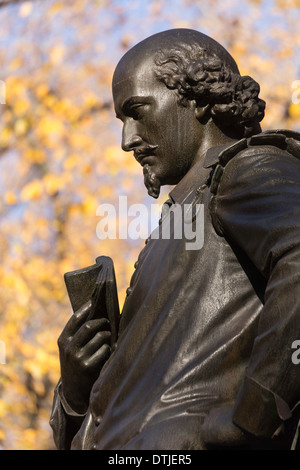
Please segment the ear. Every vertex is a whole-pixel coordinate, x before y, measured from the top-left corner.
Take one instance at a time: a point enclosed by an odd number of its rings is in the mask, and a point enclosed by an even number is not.
[[[208,103],[206,106],[200,107],[201,106],[196,106],[195,111],[195,115],[198,120],[203,123],[203,121],[207,122],[207,121],[210,116],[209,109],[210,109],[210,105]]]

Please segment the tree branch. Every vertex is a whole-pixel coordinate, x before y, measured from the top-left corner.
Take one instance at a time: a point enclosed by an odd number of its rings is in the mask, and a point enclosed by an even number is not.
[[[11,4],[16,4],[24,2],[24,0],[3,0],[1,1],[0,2],[0,8]]]

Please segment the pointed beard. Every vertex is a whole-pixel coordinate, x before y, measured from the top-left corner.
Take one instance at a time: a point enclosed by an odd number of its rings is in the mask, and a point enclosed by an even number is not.
[[[160,192],[160,188],[161,186],[159,180],[151,170],[150,166],[146,164],[143,168],[144,179],[144,183],[150,196],[156,199],[159,197]]]

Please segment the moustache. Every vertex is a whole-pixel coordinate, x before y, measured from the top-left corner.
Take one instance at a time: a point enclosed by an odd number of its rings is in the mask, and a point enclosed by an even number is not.
[[[134,149],[134,156],[136,160],[140,163],[141,163],[141,160],[145,157],[153,154],[156,149],[157,149],[158,145],[143,145],[145,146],[141,146],[138,148]]]

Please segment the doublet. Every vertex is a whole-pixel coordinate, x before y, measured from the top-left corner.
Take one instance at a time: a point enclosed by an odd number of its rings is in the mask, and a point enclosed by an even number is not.
[[[60,385],[56,388],[51,421],[57,448],[133,450],[151,449],[160,450],[204,450],[208,448],[201,433],[201,426],[211,410],[224,407],[231,410],[232,422],[244,433],[241,442],[231,444],[235,448],[267,445],[271,448],[291,448],[299,417],[300,367],[291,360],[293,341],[300,339],[299,315],[300,293],[300,210],[300,150],[299,135],[288,131],[270,131],[237,142],[230,146],[214,147],[207,152],[205,160],[194,165],[169,195],[168,206],[155,235],[149,237],[137,260],[122,312],[117,343],[94,385],[90,397],[90,405],[86,415],[80,416],[70,410],[61,395]],[[201,247],[195,250],[176,224],[182,224],[171,209],[173,205],[191,207],[193,231],[202,230]],[[160,236],[166,223],[170,223],[170,238]],[[197,215],[202,210],[202,223],[197,226]],[[180,232],[182,237],[174,236]]]

